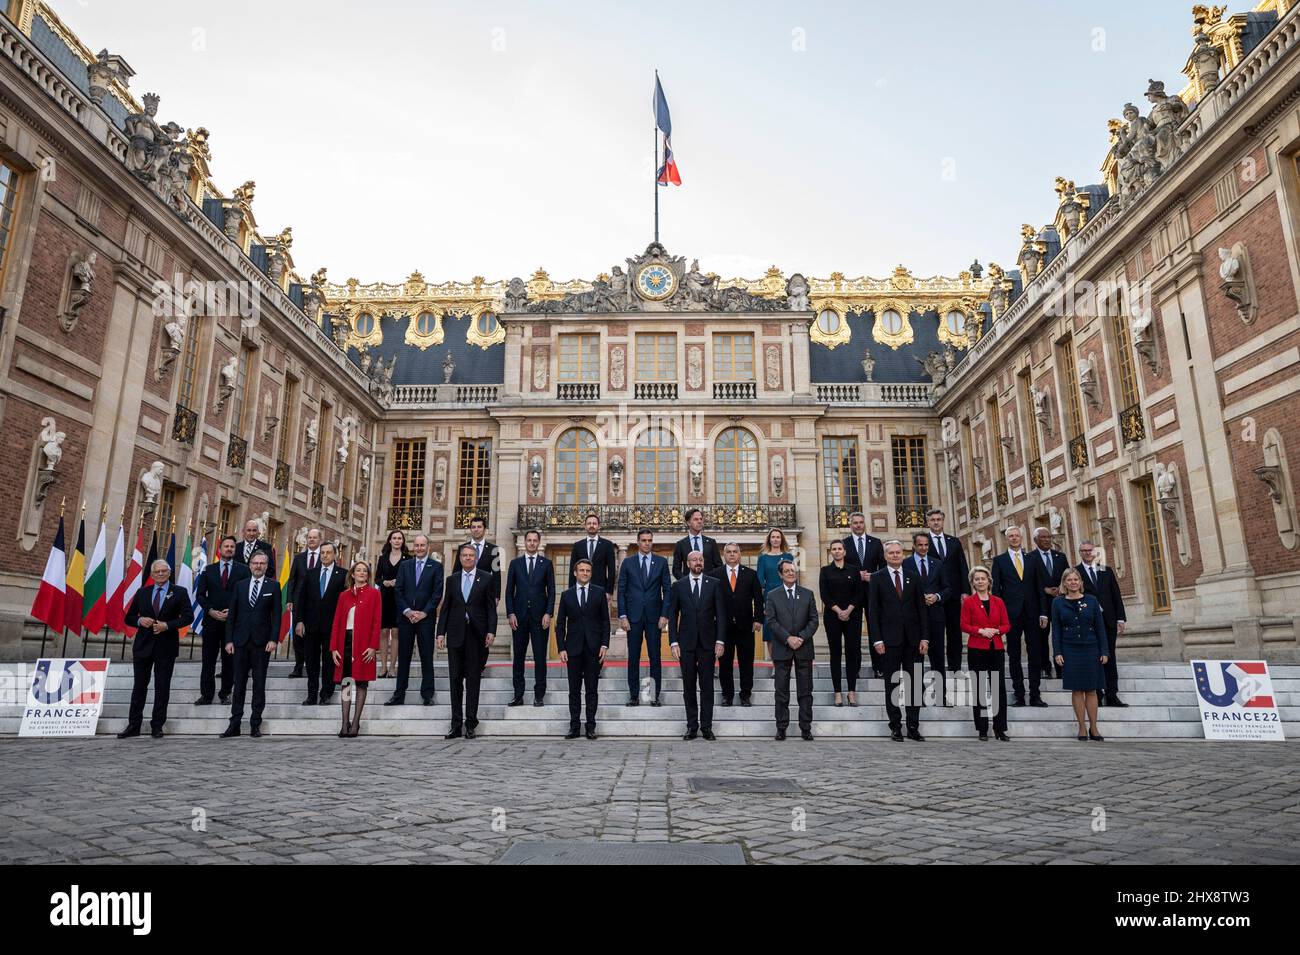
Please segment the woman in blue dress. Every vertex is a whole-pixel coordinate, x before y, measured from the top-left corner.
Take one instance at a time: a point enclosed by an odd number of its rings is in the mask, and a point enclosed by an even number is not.
[[[1072,691],[1072,704],[1078,725],[1078,741],[1104,741],[1097,725],[1098,691],[1105,688],[1104,666],[1108,659],[1108,644],[1101,607],[1096,597],[1084,593],[1081,574],[1073,567],[1062,574],[1060,595],[1054,598],[1051,610],[1051,625],[1053,652],[1057,666],[1063,669],[1062,687]],[[1085,733],[1085,714],[1088,726]]]
[[[757,576],[764,595],[782,585],[779,573],[779,564],[783,561],[794,559],[789,551],[784,533],[779,528],[773,528],[768,531],[763,549],[757,560],[756,567]],[[762,637],[765,643],[770,643],[772,635],[766,622],[764,622]]]

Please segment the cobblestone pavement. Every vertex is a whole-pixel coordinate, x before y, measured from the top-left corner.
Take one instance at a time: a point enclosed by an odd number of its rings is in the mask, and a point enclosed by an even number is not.
[[[789,741],[480,740],[263,738],[149,740],[0,741],[0,862],[494,862],[517,840],[688,841],[738,843],[752,862],[1300,863],[1300,783],[1291,746],[1184,743],[973,742]],[[794,778],[803,794],[693,793],[689,780],[694,777]]]

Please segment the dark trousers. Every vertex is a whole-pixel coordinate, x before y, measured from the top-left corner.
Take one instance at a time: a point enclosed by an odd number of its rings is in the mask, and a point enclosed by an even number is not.
[[[403,617],[399,620],[398,633],[398,665],[394,696],[403,696],[407,692],[412,654],[418,643],[421,672],[420,694],[422,699],[431,698],[435,695],[434,667],[433,658],[435,616],[429,616],[417,624],[412,624]]]
[[[1045,627],[1038,627],[1036,617],[1033,622],[1032,631],[1028,626],[1026,630],[1027,634],[1033,632],[1034,638],[1030,648],[1031,660],[1034,649],[1038,651],[1040,663],[1044,676],[1051,677],[1053,672],[1054,664],[1050,650],[1050,624]],[[1061,675],[1061,670],[1058,666],[1055,670],[1056,677],[1059,679]]]
[[[598,651],[585,648],[579,653],[569,653],[567,666],[568,672],[570,731],[577,732],[580,726],[582,694],[585,687],[587,717],[586,724],[586,731],[594,731],[596,724],[596,717],[598,702],[598,686],[601,664]]]
[[[789,725],[790,679],[792,669],[794,670],[798,711],[798,721],[801,731],[811,732],[813,689],[813,659],[804,660],[796,659],[773,660],[773,678],[775,694],[775,720],[778,731],[786,731]]]
[[[861,666],[862,612],[860,608],[855,610],[847,621],[841,621],[836,613],[827,609],[823,616],[830,653],[831,675],[834,692],[838,693],[842,692],[841,679],[841,655],[844,658],[848,690],[854,693]]]
[[[944,604],[944,614],[946,645],[946,672],[960,673],[962,665],[962,633],[960,625],[961,607],[961,597],[956,597],[951,599]],[[930,640],[932,645],[940,642],[936,636]]]
[[[530,645],[532,650],[534,663],[534,699],[541,700],[545,696],[547,681],[547,658],[549,647],[549,639],[547,631],[542,628],[540,620],[532,620],[525,618],[520,620],[520,627],[512,631],[513,656],[512,667],[514,698],[523,698],[525,691],[525,676],[526,654]]]
[[[724,653],[719,662],[718,678],[723,699],[732,700],[734,696],[735,684],[733,673],[733,661],[738,661],[739,671],[740,695],[742,699],[748,699],[752,696],[755,652],[755,632],[749,627],[732,629],[728,627],[726,631]]]
[[[948,706],[948,670],[944,627],[931,618],[928,629],[935,635],[930,639],[927,656],[930,669],[937,677],[933,682],[933,691],[935,695],[935,706]],[[958,671],[960,667],[960,653],[958,653]]]
[[[1007,695],[1003,671],[1005,650],[968,648],[969,669],[974,677],[973,718],[977,732],[981,735],[988,735],[988,721],[987,708],[996,695],[996,711],[993,716],[993,725],[996,732],[1006,732],[1008,724],[1007,717]]]
[[[222,663],[220,696],[225,697],[230,694],[233,683],[233,657],[224,650],[225,637],[224,622],[205,620],[202,635],[202,652],[200,678],[200,697],[205,700],[213,700],[216,686],[215,672],[216,662],[219,656]]]
[[[294,633],[291,638],[291,644],[294,656],[295,664],[295,669],[300,669],[304,666],[305,660],[305,654],[303,638]]]
[[[902,714],[895,698],[896,693],[903,700],[906,717],[906,722],[908,730],[917,730],[919,726],[919,708],[920,690],[917,681],[921,674],[919,647],[908,643],[895,646],[886,646],[881,657],[886,709],[890,730],[897,733],[901,728]]]
[[[630,629],[627,636],[627,679],[630,698],[640,697],[640,663],[642,640],[644,639],[649,659],[649,667],[655,690],[654,698],[658,699],[660,695],[662,675],[660,653],[660,645],[661,639],[656,620],[649,625],[638,622],[630,622]]]
[[[683,684],[687,726],[688,731],[701,729],[711,730],[714,701],[714,663],[715,657],[712,645],[702,644],[697,650],[680,650],[680,666]]]
[[[154,656],[147,658],[133,658],[134,680],[128,715],[128,728],[137,729],[142,725],[144,707],[152,673],[154,680],[154,700],[151,717],[151,729],[161,729],[166,722],[171,680],[176,658]]]
[[[1010,659],[1010,673],[1016,701],[1023,702],[1025,698],[1025,678],[1022,666],[1022,641],[1028,651],[1029,661],[1029,685],[1031,697],[1037,699],[1040,695],[1042,661],[1037,638],[1037,619],[1029,617],[1027,612],[1018,618],[1011,620],[1010,629],[1007,635],[1007,643]]]
[[[1117,630],[1107,630],[1108,656],[1108,661],[1104,666],[1107,699],[1118,697],[1118,671],[1116,658]]]
[[[326,697],[333,692],[334,680],[334,668],[332,655],[330,649],[330,633],[315,631],[306,631],[302,639],[306,665],[308,698],[317,698],[322,691]]]
[[[254,639],[240,646],[235,646],[233,655],[234,667],[234,682],[232,698],[231,723],[238,725],[242,719],[248,678],[251,672],[253,684],[250,719],[250,727],[260,726],[265,705],[265,685],[270,655],[264,648],[266,642]]]
[[[455,731],[462,728],[475,729],[479,723],[477,714],[484,659],[487,655],[483,637],[467,632],[460,647],[448,646],[447,651],[451,689],[451,730]]]

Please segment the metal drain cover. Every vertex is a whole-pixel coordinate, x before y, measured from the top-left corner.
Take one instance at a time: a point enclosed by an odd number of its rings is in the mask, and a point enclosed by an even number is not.
[[[804,792],[793,778],[773,778],[737,777],[732,778],[690,777],[688,781],[691,791],[697,793],[717,792],[728,793],[772,794],[800,794]]]
[[[516,842],[502,855],[497,864],[510,865],[745,865],[746,861],[740,846],[734,843],[715,844],[675,842],[601,842],[574,840],[555,840],[534,842]]]

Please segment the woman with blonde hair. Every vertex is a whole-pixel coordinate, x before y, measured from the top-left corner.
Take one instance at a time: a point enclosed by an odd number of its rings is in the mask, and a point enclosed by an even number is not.
[[[961,629],[968,637],[968,666],[976,681],[973,711],[974,722],[981,741],[988,741],[990,703],[994,699],[993,680],[997,685],[995,710],[993,714],[993,726],[997,741],[1008,741],[1007,726],[1007,702],[1004,676],[1005,638],[1010,629],[1010,620],[1003,600],[991,593],[992,579],[989,570],[981,565],[970,570],[969,579],[973,592],[962,598],[960,611]],[[986,690],[984,676],[986,672],[988,683]]]
[[[1072,691],[1072,704],[1078,725],[1077,740],[1082,741],[1104,741],[1097,724],[1098,691],[1105,689],[1104,667],[1108,659],[1108,643],[1102,611],[1097,598],[1084,592],[1082,575],[1075,567],[1063,572],[1060,582],[1060,594],[1053,599],[1051,610],[1051,629],[1054,660],[1062,670],[1062,688]],[[1088,726],[1085,733],[1085,714]]]
[[[767,533],[763,547],[757,560],[755,568],[762,591],[765,597],[769,592],[782,586],[779,568],[782,561],[794,561],[793,555],[789,551],[785,535],[779,528],[773,527]],[[764,623],[762,635],[764,643],[770,643],[772,636],[768,625]]]
[[[358,736],[360,720],[366,699],[369,682],[376,678],[376,657],[378,653],[382,606],[379,589],[372,585],[369,565],[363,561],[355,561],[349,570],[346,589],[339,597],[333,625],[330,646],[334,663],[335,680],[340,684],[350,678],[353,682],[352,693],[346,688],[340,694],[342,713],[342,727],[337,735],[341,738]],[[356,705],[355,712],[349,721],[349,710],[354,696]]]

